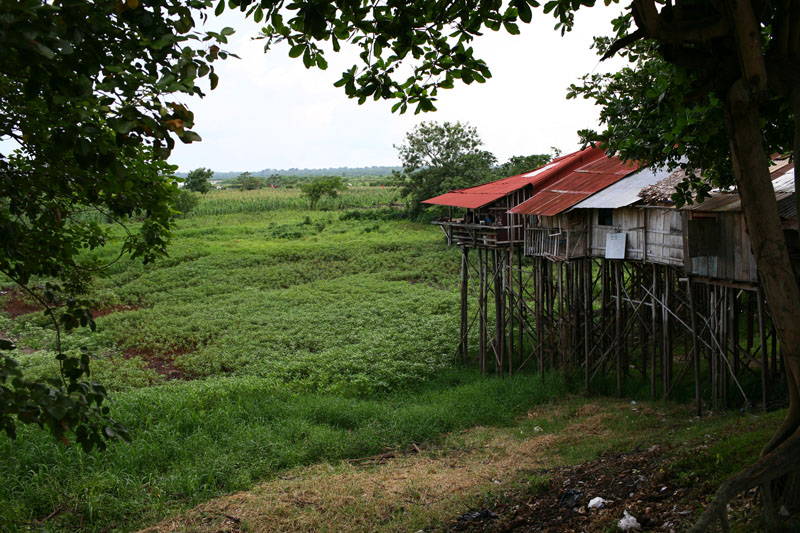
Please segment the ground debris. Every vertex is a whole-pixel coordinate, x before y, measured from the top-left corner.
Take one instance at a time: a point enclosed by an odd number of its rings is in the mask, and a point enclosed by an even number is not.
[[[483,509],[478,511],[466,512],[459,516],[452,527],[452,530],[459,531],[465,530],[477,523],[484,523],[499,519],[497,514],[487,509]]]
[[[682,531],[688,527],[696,501],[692,501],[684,491],[671,486],[665,474],[665,463],[669,451],[662,446],[628,452],[605,452],[597,459],[574,466],[554,468],[547,471],[551,478],[550,487],[560,487],[560,489],[534,494],[521,503],[512,499],[502,501],[492,510],[500,519],[487,522],[466,522],[461,528],[451,527],[457,531],[532,531],[554,533],[573,531],[599,532],[617,529],[617,524],[625,511],[636,517],[642,529],[648,531]],[[603,494],[603,507],[587,507],[584,500],[590,501]]]

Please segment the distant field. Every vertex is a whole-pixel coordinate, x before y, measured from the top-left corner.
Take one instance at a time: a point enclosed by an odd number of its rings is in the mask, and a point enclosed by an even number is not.
[[[223,190],[215,191],[205,196],[202,201],[188,216],[216,215],[236,213],[249,213],[271,211],[283,209],[308,209],[308,200],[304,198],[298,188],[279,187],[274,189],[268,188],[250,191],[232,190]],[[334,198],[326,196],[320,200],[317,209],[321,211],[384,206],[389,204],[395,200],[397,196],[396,189],[391,187],[377,187],[360,186],[348,188],[348,190]]]
[[[530,376],[504,381],[484,377],[453,364],[458,327],[458,250],[446,248],[438,228],[398,219],[397,209],[376,206],[390,202],[394,191],[364,187],[321,202],[318,210],[311,213],[297,191],[216,192],[206,195],[194,211],[179,221],[167,259],[147,266],[125,260],[114,264],[106,277],[97,278],[91,297],[100,311],[97,334],[79,330],[65,337],[68,350],[88,346],[94,356],[94,376],[113,390],[113,414],[132,430],[132,444],[115,443],[104,453],[88,453],[56,443],[43,431],[24,427],[18,441],[0,440],[0,529],[35,525],[40,529],[130,530],[217,495],[246,488],[291,466],[378,453],[385,447],[438,439],[442,433],[479,424],[504,424],[531,405],[564,393],[563,380]],[[31,377],[51,375],[56,371],[52,350],[53,333],[38,312],[12,319],[0,312],[0,329],[15,338],[19,347],[15,354]],[[114,257],[113,248],[92,253],[87,259],[106,261]]]

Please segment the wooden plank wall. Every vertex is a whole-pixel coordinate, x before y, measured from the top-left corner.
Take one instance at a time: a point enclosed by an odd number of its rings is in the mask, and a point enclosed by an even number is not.
[[[598,226],[598,209],[592,209],[591,218],[591,256],[596,257],[605,257],[606,236],[611,233],[626,232],[626,259],[643,261],[681,267],[684,263],[683,225],[680,211],[670,208],[641,208],[628,207],[613,210],[613,226]]]
[[[735,212],[721,212],[713,213],[691,212],[686,215],[688,257],[685,265],[691,274],[716,279],[757,283],[758,279],[750,242],[742,214]]]

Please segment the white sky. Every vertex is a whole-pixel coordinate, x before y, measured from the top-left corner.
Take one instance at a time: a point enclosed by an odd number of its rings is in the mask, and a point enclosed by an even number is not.
[[[185,171],[202,166],[221,171],[385,165],[399,165],[395,145],[402,143],[405,133],[422,121],[464,121],[476,127],[486,149],[495,154],[501,163],[511,156],[550,152],[551,145],[567,152],[577,149],[577,130],[597,125],[598,110],[589,100],[565,100],[566,88],[586,73],[617,68],[620,62],[599,62],[595,52],[589,49],[592,36],[611,33],[610,20],[619,13],[620,7],[605,8],[601,6],[578,10],[574,31],[562,37],[553,28],[556,20],[536,9],[531,25],[521,25],[522,35],[489,32],[472,43],[477,56],[485,59],[494,76],[484,84],[456,85],[455,89],[440,91],[436,113],[398,115],[390,112],[393,102],[369,100],[360,106],[332,84],[356,61],[355,53],[326,54],[330,67],[325,71],[305,68],[299,59],[289,59],[286,46],[278,46],[264,55],[262,41],[252,40],[259,27],[239,13],[226,13],[221,20],[210,17],[206,28],[217,29],[223,25],[234,26],[237,31],[226,48],[242,57],[217,63],[221,83],[203,99],[185,101],[195,113],[195,128],[204,141],[183,146],[179,141],[169,161]]]

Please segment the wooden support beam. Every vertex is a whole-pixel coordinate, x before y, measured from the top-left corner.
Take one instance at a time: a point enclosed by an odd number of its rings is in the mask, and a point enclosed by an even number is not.
[[[689,303],[690,313],[692,352],[694,369],[695,389],[695,393],[696,413],[698,417],[702,415],[701,383],[700,366],[700,356],[698,344],[698,337],[696,313],[694,302],[694,287],[690,276],[687,280],[687,291]]]
[[[479,265],[479,295],[478,299],[479,313],[479,368],[482,373],[486,373],[487,334],[486,289],[486,275],[487,267],[486,262],[487,250],[478,247]]]
[[[462,250],[460,297],[461,295],[460,334],[460,351],[462,364],[467,364],[469,359],[468,340],[468,303],[469,265],[468,260],[469,248],[463,245]]]
[[[616,365],[616,370],[617,392],[618,397],[622,397],[622,352],[621,348],[622,340],[622,318],[621,295],[621,263],[615,260],[612,264],[614,271],[615,289],[615,329],[614,350]]]
[[[658,351],[657,347],[658,343],[657,307],[658,303],[657,298],[659,283],[659,279],[658,270],[656,264],[652,264],[652,272],[651,308],[652,353],[650,379],[651,397],[656,399],[656,376]]]
[[[767,347],[766,328],[764,304],[764,295],[763,290],[759,284],[757,292],[758,331],[759,329],[760,348],[762,360],[761,362],[762,384],[762,398],[763,408],[766,412],[770,397],[770,370],[769,357]]]
[[[590,258],[586,258],[581,263],[583,266],[583,295],[584,299],[583,304],[583,324],[584,346],[584,366],[585,390],[589,393],[590,383],[591,353],[592,353],[591,332],[593,319],[592,298],[592,262]]]

